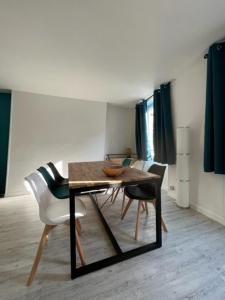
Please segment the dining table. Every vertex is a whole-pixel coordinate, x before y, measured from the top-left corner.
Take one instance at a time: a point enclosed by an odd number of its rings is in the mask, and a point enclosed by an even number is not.
[[[161,247],[162,245],[161,217],[161,188],[159,183],[160,176],[131,167],[125,167],[124,171],[121,175],[114,177],[109,177],[104,173],[103,168],[111,166],[116,164],[109,161],[92,161],[90,162],[70,162],[68,165],[69,189],[70,197],[70,245],[71,267],[71,279],[74,279],[78,277],[103,268],[115,264]],[[120,188],[132,185],[142,184],[143,183],[150,183],[154,185],[156,198],[156,204],[155,209],[156,213],[155,222],[155,231],[156,229],[155,241],[127,251],[122,250],[111,229],[106,218],[103,214],[101,207],[98,203],[97,198],[98,193],[111,188]],[[82,195],[86,195],[90,196],[95,208],[115,251],[115,255],[78,267],[76,265],[76,245],[75,222],[75,218],[76,198]]]

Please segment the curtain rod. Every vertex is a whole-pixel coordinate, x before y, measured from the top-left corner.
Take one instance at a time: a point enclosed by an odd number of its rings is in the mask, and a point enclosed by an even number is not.
[[[221,43],[225,42],[225,38],[222,39],[214,43]],[[208,54],[207,52],[204,56],[204,59],[207,59],[208,58]]]
[[[153,93],[152,95],[145,99],[145,101],[150,100],[154,95]]]
[[[153,93],[152,95],[145,99],[144,100],[146,101],[151,99],[154,95]],[[177,79],[171,79],[171,80],[166,83],[177,81],[175,80]]]

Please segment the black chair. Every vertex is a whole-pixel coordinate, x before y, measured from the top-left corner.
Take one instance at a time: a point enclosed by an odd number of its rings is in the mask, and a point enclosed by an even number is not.
[[[47,163],[47,164],[51,170],[55,178],[55,180],[58,184],[63,185],[67,185],[68,183],[68,179],[61,176],[61,175],[58,171],[54,164],[51,162]]]
[[[157,199],[156,201],[155,189],[154,185],[150,183],[146,184],[143,184],[132,186],[125,187],[124,191],[125,195],[129,198],[129,200],[123,212],[122,211],[122,215],[121,219],[123,219],[125,216],[133,200],[137,200],[139,201],[138,206],[136,222],[135,238],[136,240],[138,239],[139,227],[139,223],[141,206],[145,208],[146,214],[148,214],[148,208],[147,204],[148,202],[152,203],[155,208],[156,203]],[[161,189],[161,187],[166,167],[161,165],[154,164],[149,168],[148,172],[156,174],[160,176],[160,179],[157,184],[159,184],[159,188]],[[166,232],[168,232],[167,228],[162,217],[161,221],[163,230]]]
[[[112,189],[112,193],[103,204],[101,208],[105,205],[108,200],[111,199],[111,203],[114,204],[120,191],[121,191],[121,189],[119,186],[118,188],[114,188]],[[132,163],[132,159],[130,158],[125,158],[122,163],[122,166],[125,167],[130,167],[131,163]],[[122,190],[123,192],[123,189]]]
[[[60,199],[64,199],[69,198],[69,185],[64,184],[60,184],[55,180],[52,177],[49,173],[46,168],[42,167],[39,167],[37,170],[41,173],[45,180],[50,191],[56,198]]]

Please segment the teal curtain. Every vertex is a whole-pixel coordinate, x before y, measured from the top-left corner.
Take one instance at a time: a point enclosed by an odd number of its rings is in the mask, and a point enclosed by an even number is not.
[[[213,172],[217,174],[225,174],[225,43],[215,43],[209,48],[207,66],[207,77],[206,98],[205,121],[205,129],[204,152],[204,172]]]
[[[11,101],[11,94],[9,93],[0,93],[0,196],[3,197],[5,193],[6,179],[7,171],[8,151],[9,135],[10,121]]]
[[[174,138],[172,117],[171,102],[171,98],[170,83],[165,84],[161,84],[160,89],[154,91],[153,99],[154,111],[154,131],[153,135],[154,147],[154,161],[161,163],[166,164],[172,165],[176,163],[176,152]]]
[[[147,101],[144,100],[142,101],[136,105],[136,119],[135,126],[136,144],[136,148],[138,159],[141,159],[146,161],[150,159],[150,155],[149,150],[147,132]]]

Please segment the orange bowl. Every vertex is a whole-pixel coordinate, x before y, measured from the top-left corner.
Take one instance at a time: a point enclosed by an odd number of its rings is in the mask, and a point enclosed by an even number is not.
[[[107,176],[111,177],[115,177],[121,175],[124,171],[124,167],[121,165],[117,165],[115,166],[104,167],[103,169],[103,171]]]

